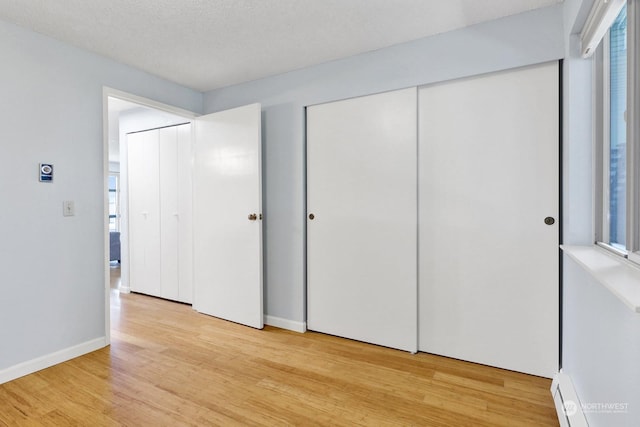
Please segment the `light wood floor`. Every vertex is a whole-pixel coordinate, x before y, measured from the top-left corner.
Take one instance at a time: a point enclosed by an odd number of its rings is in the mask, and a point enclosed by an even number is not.
[[[129,426],[232,425],[346,425],[485,426],[558,425],[549,391],[550,380],[426,354],[412,354],[315,333],[300,334],[270,327],[259,331],[196,313],[189,306],[134,294],[121,296],[114,290],[112,300],[112,346],[0,386],[0,426],[34,425],[125,425]]]

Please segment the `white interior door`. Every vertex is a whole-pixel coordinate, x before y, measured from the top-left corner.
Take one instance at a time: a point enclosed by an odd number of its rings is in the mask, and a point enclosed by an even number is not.
[[[423,351],[547,377],[554,375],[558,368],[559,288],[558,230],[559,200],[559,72],[557,63],[541,65],[425,87],[419,90],[420,247],[419,324],[419,349]],[[556,222],[550,226],[544,223],[548,216]]]
[[[199,117],[195,122],[194,193],[194,308],[200,312],[257,328],[263,328],[262,262],[261,109],[259,103]]]
[[[307,307],[308,327],[313,330],[404,350],[417,352],[417,233],[416,88],[408,89],[308,107],[307,112],[307,200],[309,217],[307,221]]]
[[[160,189],[158,178],[159,170],[159,160],[158,130],[127,134],[128,157],[129,217],[130,285],[132,291],[157,296],[161,296],[160,211],[159,199]]]

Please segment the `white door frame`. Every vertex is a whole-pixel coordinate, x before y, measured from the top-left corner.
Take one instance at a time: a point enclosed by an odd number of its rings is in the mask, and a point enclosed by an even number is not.
[[[130,102],[161,111],[185,117],[185,119],[191,120],[199,116],[196,113],[150,99],[108,87],[103,87],[103,185],[104,223],[103,236],[104,242],[103,246],[104,250],[104,276],[105,298],[105,342],[108,346],[111,342],[110,293],[109,236],[109,206],[108,199],[109,195],[108,190],[109,164],[109,122],[108,99],[110,97]]]

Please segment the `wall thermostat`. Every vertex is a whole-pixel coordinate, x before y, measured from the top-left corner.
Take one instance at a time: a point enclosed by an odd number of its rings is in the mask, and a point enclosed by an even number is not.
[[[40,182],[52,182],[53,180],[53,166],[54,165],[50,164],[41,163],[39,166],[39,177]]]

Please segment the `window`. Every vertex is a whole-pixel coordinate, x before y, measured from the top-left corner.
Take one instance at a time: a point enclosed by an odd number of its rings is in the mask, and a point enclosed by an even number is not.
[[[635,172],[640,166],[640,146],[637,133],[633,130],[638,127],[638,108],[635,102],[639,96],[638,83],[640,79],[637,75],[638,43],[633,37],[636,33],[640,0],[630,0],[620,11],[596,53],[596,97],[597,101],[596,122],[598,139],[597,146],[601,162],[597,167],[597,174],[599,183],[596,198],[597,204],[601,209],[597,216],[596,239],[597,243],[633,260],[640,261],[640,255],[636,254],[640,248],[639,230],[640,214],[640,199],[637,191],[640,187],[638,177],[640,173]]]
[[[119,222],[120,215],[119,214],[119,176],[115,174],[109,174],[109,231],[119,231],[120,227]]]
[[[608,148],[609,152],[608,201],[609,213],[608,218],[609,238],[607,243],[619,249],[626,249],[626,157],[627,147],[625,114],[626,110],[627,72],[627,11],[625,6],[620,13],[611,28],[608,40],[607,59],[609,71],[609,88],[608,92],[609,104],[609,129]]]

